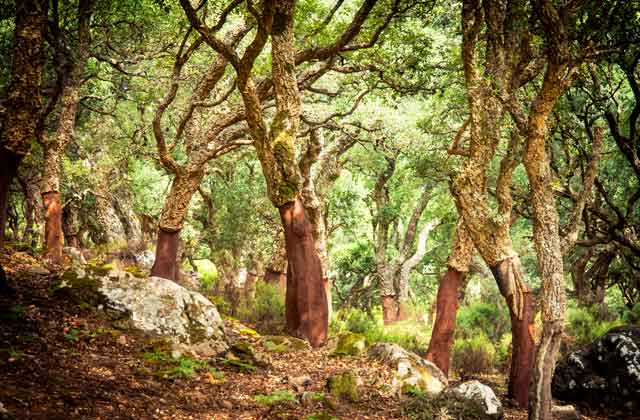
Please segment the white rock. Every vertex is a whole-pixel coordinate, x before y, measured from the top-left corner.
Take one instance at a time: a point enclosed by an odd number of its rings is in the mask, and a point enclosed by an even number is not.
[[[190,291],[170,280],[158,277],[138,278],[127,272],[114,268],[108,275],[95,277],[98,282],[97,290],[103,297],[107,307],[127,314],[135,328],[169,337],[183,352],[198,354],[209,357],[222,353],[228,349],[223,328],[223,322],[214,304],[199,293]]]
[[[448,381],[446,377],[436,365],[407,350],[396,344],[386,343],[378,343],[369,348],[369,355],[374,358],[385,362],[395,369],[396,373],[391,386],[394,391],[398,393],[402,391],[406,386],[418,387],[430,396],[437,396],[447,387]]]
[[[502,417],[503,409],[500,401],[491,388],[483,384],[476,380],[472,380],[460,384],[453,388],[453,392],[466,399],[474,400],[482,404],[486,415],[498,417]]]

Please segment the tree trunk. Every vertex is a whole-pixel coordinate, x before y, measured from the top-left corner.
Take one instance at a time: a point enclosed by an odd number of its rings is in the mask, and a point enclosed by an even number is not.
[[[384,325],[388,325],[396,322],[397,318],[398,310],[397,311],[395,296],[393,295],[381,295],[381,300],[383,315],[383,321]]]
[[[529,409],[529,418],[533,420],[551,419],[551,409],[552,403],[551,386],[556,361],[561,342],[566,304],[564,285],[564,274],[558,217],[552,183],[553,179],[550,168],[549,158],[546,152],[545,138],[547,131],[546,121],[561,93],[561,83],[556,83],[554,74],[565,74],[566,69],[559,69],[551,62],[547,69],[543,86],[531,108],[526,146],[523,160],[530,184],[534,245],[538,259],[539,272],[542,279],[541,292],[541,314],[543,328],[540,345],[537,352],[533,372],[534,378]]]
[[[436,317],[429,346],[427,350],[426,359],[434,362],[447,376],[450,362],[450,354],[454,338],[457,310],[460,303],[461,288],[465,286],[464,278],[466,278],[472,258],[473,243],[463,223],[459,220],[448,261],[448,268],[439,285],[436,301]]]
[[[286,300],[287,306],[287,327],[294,335],[307,338],[312,346],[317,347],[326,341],[328,326],[328,315],[327,300],[322,273],[321,263],[316,250],[310,225],[300,199],[294,201],[280,206],[279,210],[285,234],[285,244],[288,259]]]
[[[4,239],[10,186],[21,160],[28,152],[31,142],[36,136],[36,129],[42,109],[41,83],[44,60],[43,50],[44,36],[49,4],[48,0],[25,0],[16,3],[16,16],[12,44],[12,54],[11,79],[5,91],[6,98],[3,104],[6,110],[2,117],[0,136],[0,248],[4,246]]]
[[[179,267],[178,257],[179,235],[188,213],[189,206],[191,199],[197,190],[204,174],[201,170],[176,176],[174,179],[169,193],[165,200],[158,229],[158,237],[156,247],[156,255],[154,264],[151,270],[151,275],[165,278],[176,281]]]
[[[510,371],[508,392],[522,407],[526,407],[528,403],[530,382],[535,348],[534,343],[534,317],[531,291],[523,282],[522,269],[518,256],[501,261],[498,265],[490,267],[490,268],[498,284],[500,291],[507,303],[510,312],[512,333],[512,361]]]
[[[79,210],[76,202],[72,199],[63,209],[63,231],[66,243],[71,247],[78,248],[82,247],[80,236]]]
[[[166,231],[159,227],[156,248],[155,260],[151,270],[151,276],[156,276],[175,281],[178,273],[177,256],[179,244],[179,237],[180,231]]]
[[[432,337],[425,358],[434,363],[440,368],[445,375],[448,375],[450,360],[450,354],[454,339],[459,290],[462,282],[462,277],[466,274],[448,266],[447,271],[442,279],[441,279],[437,294],[436,313],[436,318],[432,333]]]
[[[56,191],[50,191],[42,194],[43,204],[45,211],[45,257],[51,262],[55,264],[60,264],[62,258],[62,254],[64,237],[62,229],[62,211],[60,199],[60,193]]]
[[[43,168],[41,180],[41,190],[43,201],[44,218],[45,226],[44,254],[47,259],[55,264],[59,264],[61,260],[64,236],[62,230],[62,212],[59,188],[60,170],[60,154],[62,145],[57,138],[44,144],[44,149]],[[66,134],[59,133],[63,131],[60,127],[56,133],[66,138]],[[60,124],[66,123],[61,116]]]

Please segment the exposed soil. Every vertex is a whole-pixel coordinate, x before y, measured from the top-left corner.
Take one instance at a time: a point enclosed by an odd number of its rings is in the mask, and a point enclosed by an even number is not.
[[[163,340],[129,329],[126,324],[91,304],[55,292],[56,276],[43,269],[43,262],[21,252],[0,256],[0,260],[11,280],[15,293],[0,296],[0,413],[0,418],[21,419],[302,419],[325,413],[340,419],[397,419],[408,418],[402,411],[407,402],[387,392],[393,374],[387,367],[365,356],[348,358],[329,357],[327,349],[273,353],[263,348],[258,337],[248,335],[243,338],[251,341],[256,351],[264,356],[267,363],[253,372],[242,372],[215,359],[203,361],[190,377],[181,377],[168,369],[167,363],[154,359],[168,348]],[[344,369],[356,372],[363,380],[361,396],[357,403],[344,401],[332,408],[322,401],[315,401],[308,406],[293,402],[266,405],[255,401],[254,396],[280,390],[287,390],[299,397],[286,378],[308,375],[313,379],[306,391],[323,392],[327,377]],[[504,399],[505,390],[503,376],[483,378]],[[505,418],[510,419],[526,419],[525,411],[507,408]],[[226,321],[229,337],[237,336],[242,328],[236,321]]]

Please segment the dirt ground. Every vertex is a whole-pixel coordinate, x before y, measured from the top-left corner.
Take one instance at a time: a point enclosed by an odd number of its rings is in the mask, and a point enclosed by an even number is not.
[[[0,299],[0,419],[268,419],[277,418],[300,419],[321,419],[324,413],[339,419],[400,419],[409,418],[402,412],[408,400],[390,394],[385,386],[391,382],[392,373],[389,368],[365,356],[348,358],[330,357],[326,349],[271,353],[262,347],[260,338],[252,335],[245,337],[265,359],[265,365],[252,372],[243,372],[218,360],[199,361],[192,375],[181,375],[162,359],[166,345],[160,339],[131,330],[105,311],[55,292],[56,276],[40,268],[41,262],[24,253],[0,256],[0,261],[12,280],[16,292]],[[267,405],[253,398],[259,394],[267,395],[278,390],[286,390],[299,397],[286,378],[308,375],[312,380],[306,391],[323,392],[327,377],[344,370],[355,371],[363,380],[362,391],[358,403],[343,402],[331,408],[323,401],[313,401],[306,405],[296,402]],[[503,375],[481,378],[494,389],[504,401],[506,392]],[[526,411],[506,407],[505,419],[526,419]],[[229,336],[237,335],[242,328],[235,321],[226,321]],[[582,416],[584,420],[607,417],[597,416]]]

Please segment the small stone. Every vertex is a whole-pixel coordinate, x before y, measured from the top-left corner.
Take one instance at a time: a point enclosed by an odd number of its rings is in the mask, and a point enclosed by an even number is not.
[[[0,414],[7,414],[10,412],[4,407],[3,403],[0,403]]]
[[[127,346],[128,342],[127,337],[124,335],[120,335],[118,338],[118,343],[123,346]]]
[[[227,409],[227,410],[231,410],[233,407],[233,403],[227,400],[222,400],[220,403],[221,407]]]
[[[580,414],[573,405],[568,405],[560,406],[554,405],[552,408],[552,416],[558,420],[580,420]]]
[[[310,376],[306,375],[291,378],[289,378],[288,381],[292,386],[296,392],[300,392],[302,391],[308,386],[312,384],[312,380]]]

